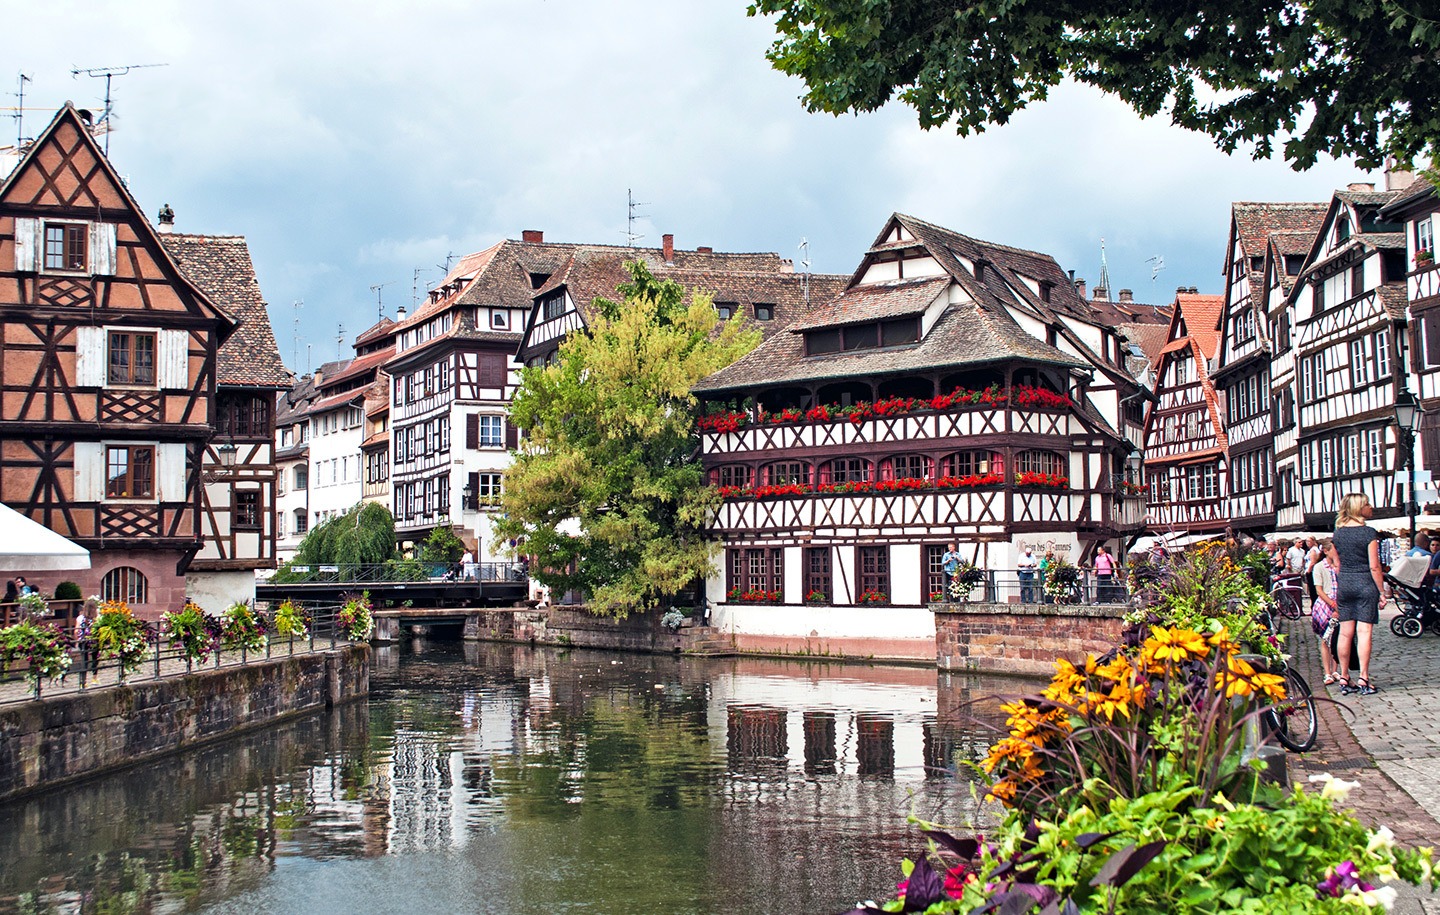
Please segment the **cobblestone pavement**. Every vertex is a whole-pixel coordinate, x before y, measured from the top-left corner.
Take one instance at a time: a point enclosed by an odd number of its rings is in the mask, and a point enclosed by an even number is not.
[[[1314,773],[1327,772],[1361,784],[1349,795],[1349,804],[1361,821],[1372,827],[1388,824],[1403,844],[1440,847],[1440,674],[1440,638],[1428,633],[1419,639],[1405,639],[1390,633],[1389,622],[1397,613],[1390,604],[1376,627],[1371,660],[1372,680],[1380,692],[1373,696],[1342,696],[1338,688],[1328,689],[1329,700],[1318,703],[1320,723],[1318,745],[1309,754],[1289,754],[1291,780],[1303,781]],[[1307,618],[1287,623],[1292,662],[1314,689],[1317,698],[1327,695],[1317,643]],[[1406,915],[1440,915],[1440,895],[1404,889],[1394,911]]]

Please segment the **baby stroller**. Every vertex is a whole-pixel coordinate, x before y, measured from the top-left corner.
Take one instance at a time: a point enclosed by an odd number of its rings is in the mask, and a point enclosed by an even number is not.
[[[1409,638],[1418,638],[1428,629],[1440,636],[1440,608],[1437,603],[1433,589],[1423,584],[1415,587],[1387,573],[1385,580],[1391,588],[1394,599],[1401,613],[1391,621],[1391,629],[1394,634]]]

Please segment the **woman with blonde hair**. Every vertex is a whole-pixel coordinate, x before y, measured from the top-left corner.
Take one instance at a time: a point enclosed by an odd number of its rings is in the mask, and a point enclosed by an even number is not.
[[[1373,516],[1373,509],[1365,494],[1353,493],[1344,496],[1340,504],[1333,541],[1338,557],[1337,589],[1336,598],[1339,633],[1336,658],[1343,694],[1373,695],[1377,691],[1370,681],[1368,668],[1371,654],[1373,628],[1379,619],[1379,609],[1384,581],[1379,557],[1377,533],[1365,523]],[[1358,647],[1359,677],[1352,683],[1348,671],[1352,643]]]

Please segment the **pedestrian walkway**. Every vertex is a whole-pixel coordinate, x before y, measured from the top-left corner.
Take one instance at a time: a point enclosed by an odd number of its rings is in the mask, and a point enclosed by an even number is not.
[[[1349,795],[1347,806],[1369,827],[1390,826],[1399,841],[1410,846],[1440,846],[1440,638],[1427,633],[1419,639],[1404,639],[1389,632],[1389,620],[1397,613],[1391,604],[1376,627],[1371,664],[1372,679],[1380,692],[1373,696],[1342,696],[1338,688],[1328,690],[1329,701],[1317,702],[1320,722],[1318,745],[1308,754],[1289,754],[1291,781],[1304,782],[1311,775],[1326,772],[1359,784]],[[1286,623],[1291,661],[1312,686],[1318,699],[1326,699],[1319,649],[1307,618]],[[1403,915],[1440,915],[1440,895],[1410,890],[1403,891],[1394,911]]]

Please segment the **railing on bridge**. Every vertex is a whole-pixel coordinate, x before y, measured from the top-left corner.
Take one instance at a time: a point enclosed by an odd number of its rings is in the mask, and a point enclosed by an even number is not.
[[[34,682],[22,689],[22,682],[27,678],[28,664],[23,660],[9,661],[0,652],[0,705],[39,699],[43,692],[48,695],[78,692],[101,687],[181,676],[202,669],[217,669],[265,662],[274,658],[331,650],[350,641],[337,616],[341,605],[315,605],[294,601],[308,620],[308,635],[304,638],[273,635],[270,620],[266,620],[267,637],[264,649],[226,648],[217,640],[211,653],[204,661],[191,661],[158,622],[144,622],[146,648],[138,667],[123,672],[120,658],[102,657],[93,639],[74,639],[67,631],[61,630],[71,658],[70,671],[60,680]],[[48,623],[54,621],[40,616],[37,622]]]
[[[270,585],[293,584],[375,584],[417,582],[525,582],[529,574],[522,564],[497,562],[471,563],[435,563],[405,561],[374,564],[339,563],[333,564],[291,565],[284,567],[262,584]]]
[[[1110,578],[1102,578],[1091,570],[1078,570],[1074,583],[1063,588],[1052,587],[1047,594],[1045,576],[1038,571],[1029,578],[1022,578],[1018,570],[987,570],[985,579],[974,586],[969,595],[969,600],[990,603],[1009,603],[1013,599],[1023,603],[1109,604],[1129,604],[1130,598],[1127,569],[1118,569]],[[942,602],[948,595],[938,601],[931,595],[932,602]]]

